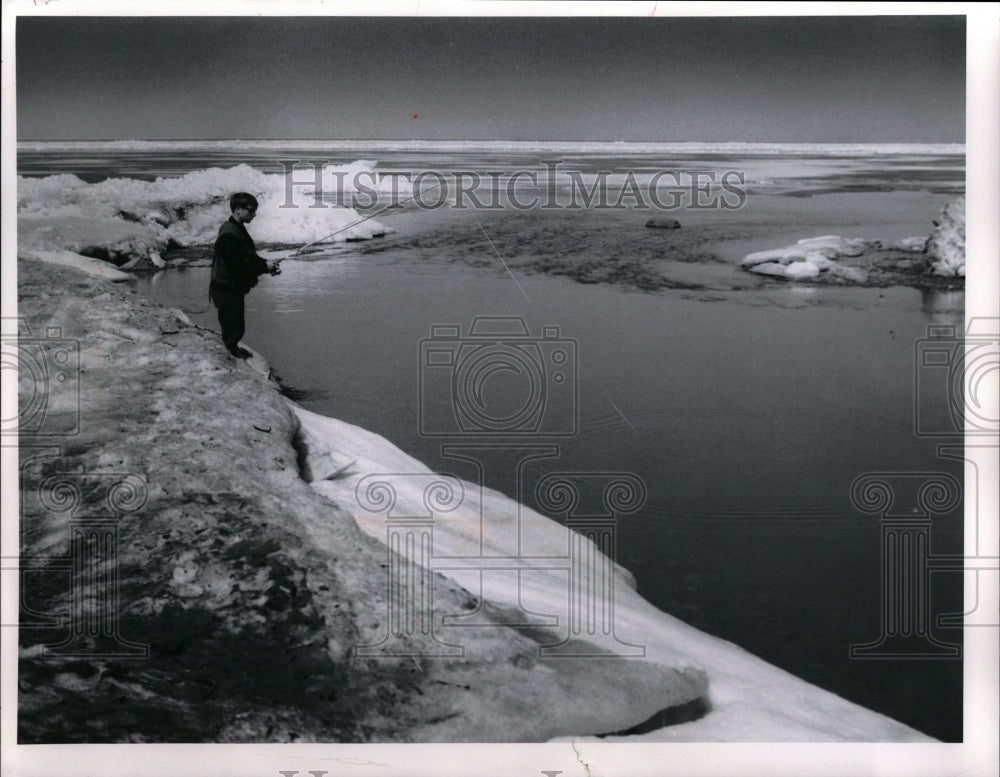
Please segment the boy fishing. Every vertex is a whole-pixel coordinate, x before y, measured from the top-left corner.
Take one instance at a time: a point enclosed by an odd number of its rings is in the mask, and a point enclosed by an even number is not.
[[[247,359],[253,354],[238,344],[245,331],[245,296],[257,283],[258,276],[268,273],[274,276],[281,273],[277,262],[269,263],[256,253],[255,245],[245,226],[255,217],[259,201],[252,195],[245,192],[237,192],[230,199],[231,217],[221,225],[215,244],[209,292],[210,299],[217,308],[223,343],[230,354],[240,359]]]

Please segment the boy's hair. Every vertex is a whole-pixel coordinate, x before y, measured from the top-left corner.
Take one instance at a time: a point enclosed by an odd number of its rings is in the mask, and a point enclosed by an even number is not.
[[[231,212],[235,212],[236,208],[247,208],[255,210],[258,208],[258,201],[253,195],[246,192],[237,192],[231,196],[229,203]]]

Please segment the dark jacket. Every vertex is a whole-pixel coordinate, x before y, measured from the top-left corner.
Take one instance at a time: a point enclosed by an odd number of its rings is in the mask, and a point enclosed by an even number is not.
[[[214,245],[214,254],[212,266],[211,279],[213,284],[245,294],[257,284],[257,277],[268,272],[268,266],[265,260],[256,254],[255,245],[244,225],[231,218],[220,227],[218,237]]]

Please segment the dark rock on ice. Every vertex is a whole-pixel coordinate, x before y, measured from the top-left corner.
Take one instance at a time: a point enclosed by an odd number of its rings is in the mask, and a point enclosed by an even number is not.
[[[676,219],[661,217],[657,217],[648,219],[645,224],[645,228],[673,229],[677,229],[681,227],[681,225]]]

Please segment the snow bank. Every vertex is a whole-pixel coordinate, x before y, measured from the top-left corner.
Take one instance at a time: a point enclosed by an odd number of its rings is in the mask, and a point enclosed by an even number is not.
[[[184,246],[214,243],[219,225],[229,216],[228,196],[240,190],[254,194],[261,203],[251,231],[258,243],[309,244],[362,218],[355,209],[339,206],[316,207],[316,180],[310,169],[297,170],[290,191],[284,175],[267,174],[244,164],[229,169],[209,168],[173,178],[159,178],[154,181],[114,178],[91,184],[67,174],[39,178],[23,177],[18,178],[18,217],[19,245],[23,247],[104,254],[113,260],[146,255],[172,244]],[[327,166],[322,170],[321,193],[330,197],[342,194],[348,198],[359,188],[388,191],[393,181],[378,182],[373,162],[361,161],[345,166]],[[371,218],[331,238],[333,242],[368,238],[385,233],[384,225]],[[408,194],[406,181],[396,180],[395,187],[404,197]]]
[[[960,197],[949,203],[942,211],[941,217],[927,243],[927,251],[931,258],[931,272],[938,275],[949,276],[965,276],[965,197]]]
[[[363,532],[388,543],[387,515],[410,521],[439,507],[428,545],[404,542],[397,549],[506,611],[557,616],[559,625],[569,622],[572,608],[581,606],[569,588],[565,559],[572,542],[584,543],[591,558],[605,561],[577,566],[575,592],[614,590],[608,601],[598,602],[596,612],[613,612],[612,630],[597,629],[579,637],[631,659],[677,668],[700,665],[709,675],[708,713],[698,719],[630,739],[659,741],[932,741],[921,733],[799,679],[732,644],[706,634],[655,608],[636,592],[626,571],[613,565],[580,535],[490,489],[438,475],[375,433],[292,406],[301,423],[313,488],[353,514]],[[436,618],[442,642],[461,644],[463,628]],[[439,490],[430,495],[430,481],[449,481],[450,502]],[[545,628],[554,643],[567,633],[566,626]],[[620,584],[607,588],[609,578]]]

